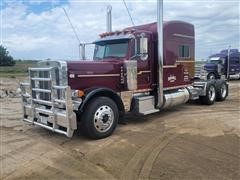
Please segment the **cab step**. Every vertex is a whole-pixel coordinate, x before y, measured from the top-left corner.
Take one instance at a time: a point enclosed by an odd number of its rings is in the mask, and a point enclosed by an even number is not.
[[[145,115],[154,113],[159,112],[159,109],[155,109],[155,103],[154,96],[141,96],[139,97],[135,97],[135,101],[136,105],[135,111],[136,113]]]

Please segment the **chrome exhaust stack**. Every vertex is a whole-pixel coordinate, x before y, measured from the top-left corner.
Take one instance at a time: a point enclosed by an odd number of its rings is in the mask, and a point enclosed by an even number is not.
[[[186,103],[190,98],[190,94],[188,90],[185,88],[179,89],[175,91],[171,91],[169,92],[163,93],[163,0],[157,0],[157,22],[158,42],[158,79],[159,77],[158,84],[158,93],[157,108],[167,108]]]
[[[112,6],[110,5],[107,6],[106,22],[106,28],[107,32],[112,32]]]
[[[163,0],[157,0],[157,23],[158,41],[158,76],[158,93],[157,108],[162,108],[164,100],[163,97],[164,97],[163,94]]]

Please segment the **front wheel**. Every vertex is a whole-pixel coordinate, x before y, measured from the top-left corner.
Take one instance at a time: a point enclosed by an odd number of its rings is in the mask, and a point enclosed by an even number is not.
[[[213,73],[209,73],[211,74],[208,74],[207,78],[208,80],[212,80],[216,79],[216,75]]]
[[[81,116],[82,121],[81,128],[85,134],[89,137],[93,139],[99,139],[107,137],[111,135],[115,129],[117,125],[119,116],[118,108],[113,100],[107,97],[97,97],[93,99],[92,99],[84,110],[82,117]]]
[[[202,104],[209,105],[215,104],[214,103],[216,99],[216,88],[214,84],[215,83],[208,83],[207,87],[206,88],[206,96],[200,96],[200,100]]]

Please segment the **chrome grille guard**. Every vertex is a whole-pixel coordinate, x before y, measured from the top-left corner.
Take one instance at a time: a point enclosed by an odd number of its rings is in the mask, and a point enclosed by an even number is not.
[[[56,67],[48,67],[46,68],[29,68],[29,83],[20,83],[22,101],[23,115],[23,120],[30,123],[34,124],[55,132],[66,135],[68,137],[72,137],[74,130],[77,130],[76,115],[73,109],[73,104],[71,92],[71,88],[68,86],[61,86],[57,83],[56,76]],[[40,77],[40,73],[44,72],[44,74],[48,74],[47,77]],[[47,83],[47,88],[42,88],[41,83]],[[43,97],[47,97],[43,94],[49,94],[47,100],[46,98],[42,99]]]

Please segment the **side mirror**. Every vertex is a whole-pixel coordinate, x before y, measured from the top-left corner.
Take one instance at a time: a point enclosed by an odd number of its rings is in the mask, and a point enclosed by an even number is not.
[[[134,55],[132,55],[131,59],[138,57],[142,58],[140,59],[142,60],[146,60],[148,57],[148,38],[144,37],[140,37],[142,38],[138,38],[134,39]]]
[[[148,54],[148,38],[142,37],[140,39],[140,54],[144,55],[147,54]]]
[[[141,37],[140,40],[140,54],[141,60],[147,60],[148,56],[148,38],[144,37]]]
[[[79,53],[82,55],[80,55],[82,60],[86,60],[85,53],[85,45],[87,44],[81,43],[79,46]]]

